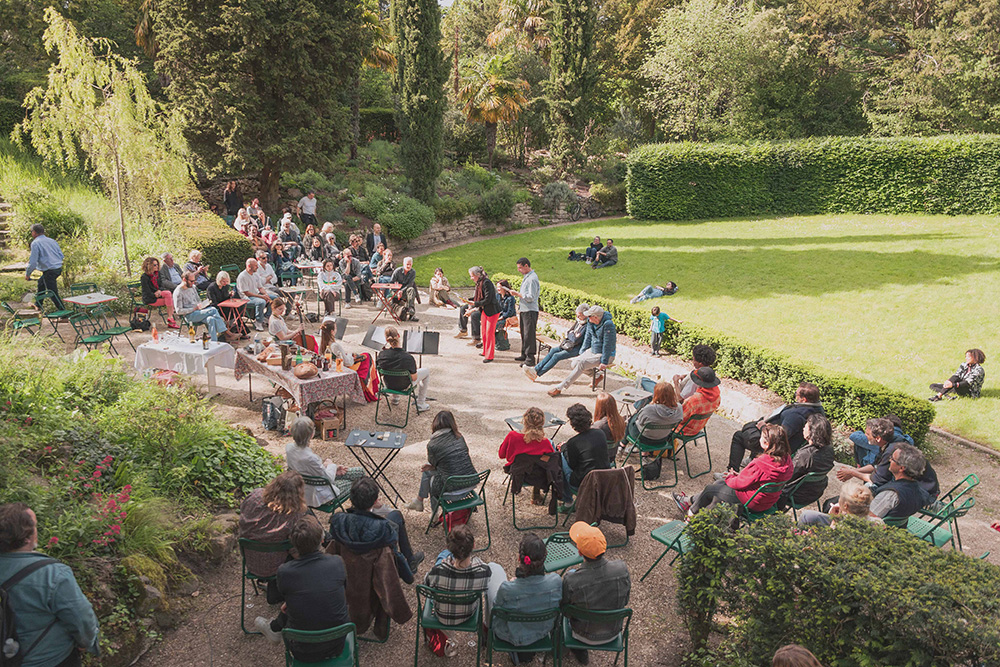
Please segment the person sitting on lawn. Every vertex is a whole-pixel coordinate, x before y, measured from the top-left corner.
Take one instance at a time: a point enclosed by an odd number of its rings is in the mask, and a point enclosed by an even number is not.
[[[296,521],[290,535],[296,558],[281,565],[276,578],[277,602],[284,602],[278,617],[269,623],[264,617],[256,617],[255,626],[272,643],[281,643],[281,630],[285,628],[309,631],[326,630],[350,622],[346,593],[347,576],[345,564],[340,556],[328,554],[320,550],[324,535],[324,530],[315,516],[307,515]],[[322,642],[288,642],[294,660],[305,663],[325,661],[338,656],[344,651],[345,638]]]
[[[692,364],[695,371],[702,367],[713,367],[717,358],[715,350],[709,345],[699,344],[692,347]],[[682,402],[695,393],[698,387],[693,381],[690,373],[678,374],[673,376],[672,380],[677,395]]]
[[[436,267],[434,276],[430,279],[430,296],[432,304],[439,306],[444,306],[454,310],[458,305],[452,298],[450,294],[451,290],[449,281],[445,276],[442,267]]]
[[[581,374],[593,372],[592,387],[596,387],[607,368],[613,364],[616,352],[616,328],[610,313],[605,312],[601,306],[596,305],[585,311],[590,323],[585,330],[580,353],[572,362],[572,372],[556,387],[548,391],[549,395],[555,397],[570,386]]]
[[[399,510],[387,510],[378,500],[379,486],[371,477],[363,477],[354,481],[350,490],[351,508],[344,512],[331,514],[330,531],[333,540],[355,553],[362,554],[387,546],[391,547],[395,555],[397,572],[402,580],[408,584],[413,583],[418,564],[424,560],[424,552],[413,552],[408,536],[404,518]]]
[[[488,618],[489,606],[501,584],[507,580],[506,574],[501,566],[495,563],[485,563],[477,557],[472,555],[475,545],[474,535],[466,525],[459,525],[447,535],[447,549],[439,554],[435,564],[425,576],[423,584],[434,589],[449,592],[483,592],[487,595],[484,619]],[[451,626],[460,625],[470,618],[478,606],[474,601],[468,604],[441,603],[433,605],[433,612],[441,624]],[[457,646],[453,640],[445,639],[444,655],[450,657],[456,654]],[[427,631],[428,640],[441,631]]]
[[[586,303],[581,303],[576,308],[576,319],[559,345],[552,347],[546,356],[534,367],[524,366],[524,373],[533,381],[546,373],[561,361],[574,358],[580,354],[583,340],[589,321],[586,312],[591,306]]]
[[[293,340],[304,332],[301,328],[294,331],[290,331],[284,319],[286,309],[286,305],[284,299],[278,299],[274,299],[271,305],[272,309],[272,313],[269,319],[268,328],[268,333],[280,341],[289,340]]]
[[[585,251],[585,261],[589,264],[593,262],[597,256],[598,252],[604,248],[600,236],[595,236],[591,243]]]
[[[571,506],[573,497],[586,475],[593,470],[602,470],[611,468],[608,452],[608,443],[603,431],[594,427],[591,413],[584,405],[577,403],[567,408],[566,417],[576,434],[560,446],[564,485],[564,508]]]
[[[816,473],[827,475],[834,467],[835,458],[832,443],[832,430],[829,420],[819,412],[808,415],[803,431],[805,444],[793,454],[793,476],[783,490],[778,504],[780,511],[792,507],[790,493],[795,484],[807,474]],[[793,493],[796,506],[810,505],[821,497],[829,482],[825,478],[819,481],[804,483]]]
[[[559,607],[562,597],[562,579],[556,572],[546,573],[544,568],[547,551],[546,543],[534,533],[529,533],[521,539],[514,580],[501,582],[492,607],[523,613],[537,613]],[[556,619],[540,622],[519,622],[491,617],[490,624],[498,638],[516,647],[528,646],[545,638],[554,628]],[[515,665],[532,661],[535,653],[519,652],[511,655]]]
[[[292,441],[286,447],[286,468],[305,476],[326,478],[331,486],[305,486],[305,502],[310,507],[318,507],[333,500],[336,489],[335,483],[338,478],[348,474],[349,468],[337,465],[328,459],[324,461],[311,449],[310,442],[316,432],[316,426],[312,419],[305,417],[298,417],[292,424],[290,430]]]
[[[471,460],[467,443],[458,429],[454,415],[449,411],[439,411],[431,424],[432,435],[426,446],[427,462],[421,468],[422,473],[417,497],[404,507],[419,512],[424,511],[424,500],[430,497],[432,501],[432,509],[436,509],[438,497],[444,488],[448,477],[457,476],[476,475],[477,471]],[[469,489],[454,489],[448,495],[463,496]]]
[[[618,260],[618,249],[613,244],[613,240],[609,238],[605,247],[597,252],[596,256],[591,265],[592,269],[605,268],[617,264]]]
[[[678,403],[673,386],[669,383],[662,381],[655,385],[651,402],[635,413],[628,423],[627,436],[646,445],[664,443],[674,427],[681,422],[684,416],[684,408]],[[653,460],[643,466],[643,474],[648,479],[654,480],[660,477],[663,451],[652,453]],[[639,435],[646,429],[645,434],[641,439]]]
[[[930,388],[937,393],[928,400],[933,401],[939,401],[946,396],[951,399],[957,398],[952,392],[958,396],[972,398],[979,398],[985,378],[985,371],[982,366],[986,359],[986,355],[982,350],[974,348],[967,350],[965,361],[951,377],[943,383],[931,383]]]
[[[621,560],[612,560],[604,557],[608,546],[602,530],[579,520],[571,526],[569,534],[584,561],[578,568],[570,569],[562,578],[562,605],[570,605],[591,611],[614,610],[627,607],[630,598],[631,582],[627,564]],[[571,619],[570,624],[573,638],[584,643],[597,645],[609,642],[622,632],[622,619],[614,623]],[[588,650],[570,649],[579,664],[586,665],[590,662]]]
[[[427,399],[427,395],[430,369],[424,368],[418,369],[412,354],[400,348],[400,333],[395,327],[389,326],[384,329],[384,334],[386,341],[386,346],[377,356],[377,367],[379,371],[405,371],[409,374],[409,378],[401,377],[382,376],[382,383],[389,389],[396,391],[406,391],[412,384],[416,384],[416,407],[418,414],[430,409]]]
[[[760,430],[765,423],[779,424],[785,429],[793,455],[805,443],[803,429],[808,417],[813,414],[825,415],[820,399],[820,391],[816,385],[808,382],[803,382],[798,385],[793,403],[784,405],[769,416],[754,422],[748,422],[732,436],[728,468],[737,473],[751,458],[760,453],[759,437]]]
[[[846,481],[853,477],[857,478],[870,485],[874,493],[878,493],[880,487],[894,480],[890,467],[890,462],[893,454],[898,447],[908,443],[901,433],[897,436],[894,424],[887,419],[881,418],[872,418],[866,424],[866,434],[869,440],[880,448],[874,464],[855,468],[844,466],[837,470],[837,476],[840,481]],[[940,489],[936,473],[930,464],[925,461],[922,474],[918,479],[919,483],[925,494],[925,505],[930,504],[939,495]]]
[[[858,479],[850,479],[841,486],[838,502],[831,505],[827,514],[814,510],[803,510],[798,517],[798,526],[831,526],[842,516],[851,515],[865,519],[880,525],[884,523],[882,519],[871,513],[870,509],[873,499],[873,495],[870,489]]]
[[[150,307],[165,307],[168,314],[167,324],[168,328],[179,329],[178,325],[174,318],[174,307],[172,293],[160,285],[160,262],[154,257],[146,257],[142,264],[142,274],[140,278],[141,293],[143,303]]]
[[[721,480],[708,484],[702,492],[691,498],[680,492],[672,494],[679,510],[684,514],[691,516],[720,502],[741,505],[753,499],[747,509],[756,512],[762,512],[771,508],[778,500],[781,494],[780,490],[755,495],[760,487],[768,483],[787,483],[794,472],[787,437],[783,428],[775,424],[765,424],[762,430],[761,441],[763,452],[738,474],[729,470]]]
[[[672,281],[668,281],[664,286],[656,285],[647,285],[635,296],[630,299],[630,303],[638,303],[645,300],[657,298],[664,296],[670,296],[677,292],[678,286]]]

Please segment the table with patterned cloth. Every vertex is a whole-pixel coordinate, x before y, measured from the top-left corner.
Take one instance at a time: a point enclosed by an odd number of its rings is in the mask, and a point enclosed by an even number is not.
[[[234,375],[238,381],[245,375],[249,376],[254,373],[261,375],[286,389],[297,404],[304,409],[312,404],[324,401],[332,401],[340,395],[362,404],[367,404],[358,373],[346,367],[343,372],[329,371],[322,371],[315,377],[304,380],[297,378],[291,370],[285,371],[279,366],[267,364],[257,360],[255,355],[248,354],[245,349],[237,349]],[[252,401],[252,380],[250,380],[250,397]]]

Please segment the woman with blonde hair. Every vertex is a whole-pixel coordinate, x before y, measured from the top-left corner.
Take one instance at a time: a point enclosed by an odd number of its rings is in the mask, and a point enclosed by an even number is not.
[[[292,528],[298,519],[305,515],[307,511],[304,480],[298,472],[289,470],[278,475],[266,487],[256,489],[241,502],[238,537],[266,543],[279,543],[287,541]],[[275,575],[279,566],[287,560],[288,552],[263,553],[246,551],[247,570],[256,576],[267,577]],[[271,603],[271,590],[269,584],[268,593],[269,603]]]
[[[772,667],[823,667],[816,657],[807,649],[799,645],[791,644],[782,647],[774,654],[772,662]]]
[[[603,431],[608,441],[609,458],[614,461],[618,445],[624,438],[626,431],[626,423],[619,411],[615,398],[606,392],[601,392],[597,395],[594,413],[594,422],[593,427]]]
[[[543,411],[536,407],[529,407],[524,413],[522,419],[523,432],[511,431],[507,434],[499,449],[499,457],[505,459],[508,465],[512,463],[518,454],[540,455],[554,452],[554,446],[544,433],[545,417]]]

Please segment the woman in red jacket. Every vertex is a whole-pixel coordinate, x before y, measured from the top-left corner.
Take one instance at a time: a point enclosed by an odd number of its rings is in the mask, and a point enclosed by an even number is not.
[[[673,497],[682,513],[692,516],[701,510],[721,502],[739,505],[747,502],[761,486],[768,483],[779,482],[783,483],[790,480],[794,470],[791,458],[790,448],[785,430],[778,424],[766,424],[762,430],[761,444],[764,451],[739,473],[729,472],[720,480],[707,485],[702,492],[691,498],[679,493],[674,493]],[[749,505],[749,509],[756,512],[764,511],[772,507],[779,499],[781,488],[776,491],[757,495]]]
[[[555,451],[551,441],[545,437],[544,429],[545,419],[544,413],[538,407],[530,407],[525,412],[522,418],[523,433],[513,430],[508,433],[501,445],[499,451],[500,458],[506,459],[507,465],[512,464],[516,456],[520,454],[538,455],[549,454]]]

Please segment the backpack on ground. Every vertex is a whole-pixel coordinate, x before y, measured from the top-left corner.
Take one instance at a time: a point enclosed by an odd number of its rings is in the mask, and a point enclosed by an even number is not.
[[[285,429],[286,416],[285,399],[279,396],[262,399],[262,426],[265,430],[272,431],[277,431],[283,433]]]
[[[15,623],[15,611],[11,601],[9,592],[17,584],[35,571],[51,564],[60,562],[54,559],[46,558],[34,561],[0,584],[0,667],[20,667],[24,660],[46,635],[56,623],[55,619],[43,629],[41,633],[29,647],[21,647],[17,634]]]

